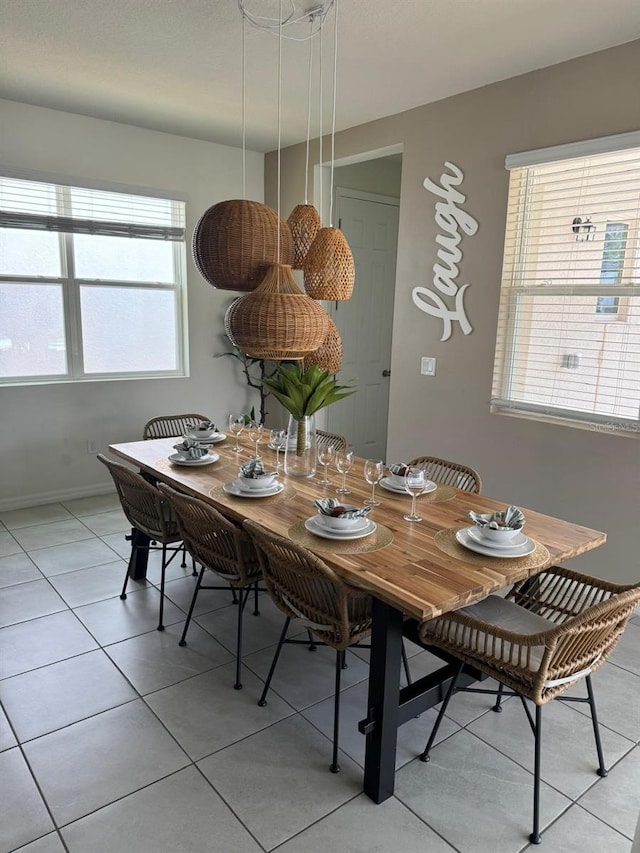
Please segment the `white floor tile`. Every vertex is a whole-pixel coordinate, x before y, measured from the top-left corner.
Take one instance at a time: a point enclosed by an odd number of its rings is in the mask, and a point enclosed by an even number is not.
[[[28,527],[21,528],[13,531],[13,535],[22,548],[27,551],[90,539],[93,534],[83,523],[71,517],[69,520],[59,521]]]
[[[121,505],[117,494],[115,491],[111,493],[76,499],[63,502],[63,506],[73,515],[80,518],[90,515],[94,515],[100,513],[120,509]]]
[[[0,519],[7,529],[11,530],[53,522],[72,518],[72,514],[59,503],[55,503],[40,506],[9,511],[0,514]]]
[[[35,773],[56,821],[60,826],[75,820],[105,805],[176,771],[188,763],[187,757],[140,699],[67,727],[26,744],[24,750]]]
[[[117,509],[106,512],[82,517],[82,522],[94,533],[99,536],[122,532],[129,532],[131,527],[124,514],[121,509]]]
[[[624,757],[609,771],[609,775],[592,787],[579,801],[580,805],[588,811],[629,838],[633,838],[640,806],[640,746],[637,747]]]
[[[158,626],[160,594],[153,586],[127,593],[127,598],[123,600],[117,597],[76,608],[74,612],[87,628],[103,646],[154,630]],[[164,612],[164,622],[165,626],[184,621],[186,615],[169,601],[165,601]]]
[[[32,739],[137,698],[138,696],[102,650],[97,650],[33,671],[0,681],[0,698],[21,742]]]
[[[49,577],[51,584],[70,607],[76,607],[114,597],[119,596],[127,569],[127,564],[121,560]],[[132,592],[135,588],[140,588],[138,582],[130,581]]]
[[[67,609],[67,605],[52,587],[46,579],[41,579],[5,588],[0,599],[0,628],[61,611]]]
[[[28,555],[24,551],[16,554],[3,557],[0,557],[0,588],[2,588],[35,580],[40,580],[43,576]]]
[[[63,835],[71,853],[116,853],[128,851],[139,853],[203,853],[207,851],[218,851],[226,853],[262,853],[262,849],[197,770],[191,767],[153,784],[64,828]]]
[[[0,707],[0,752],[18,745],[16,739],[10,727],[9,722],[3,710]]]
[[[85,540],[42,548],[30,551],[29,556],[45,576],[52,576],[65,573],[84,568],[110,563],[118,558],[118,554],[111,548],[98,538],[93,537]]]
[[[53,832],[23,847],[21,847],[19,853],[65,853],[65,849],[57,833]]]
[[[4,530],[0,532],[0,557],[23,553],[23,549],[12,535],[8,531]]]
[[[554,853],[575,853],[578,838],[580,853],[631,853],[631,841],[575,804],[559,821],[548,828],[542,836],[542,844]]]
[[[0,813],[0,853],[7,853],[50,832],[54,828],[53,824],[22,755],[19,749],[15,748],[0,754],[0,802],[2,806]]]

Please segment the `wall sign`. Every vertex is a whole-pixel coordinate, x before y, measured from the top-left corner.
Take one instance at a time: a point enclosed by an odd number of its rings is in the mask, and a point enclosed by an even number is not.
[[[432,316],[440,318],[444,324],[440,341],[447,341],[451,336],[454,322],[458,322],[464,335],[472,333],[472,327],[466,316],[464,305],[464,296],[469,284],[458,287],[456,280],[459,274],[459,264],[462,259],[461,243],[462,233],[472,237],[478,231],[478,223],[473,216],[460,207],[466,200],[466,196],[456,188],[460,186],[464,177],[463,172],[451,162],[445,160],[445,166],[450,173],[442,173],[439,186],[428,178],[424,179],[424,187],[440,199],[435,205],[435,221],[442,232],[436,236],[435,241],[440,247],[437,252],[438,261],[433,267],[433,283],[435,290],[424,287],[415,287],[412,292],[413,302],[419,309]],[[443,297],[453,297],[453,307],[449,306]]]

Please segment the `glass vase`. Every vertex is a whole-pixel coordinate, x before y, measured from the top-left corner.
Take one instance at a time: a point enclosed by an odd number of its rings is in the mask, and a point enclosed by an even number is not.
[[[315,475],[317,467],[317,456],[315,416],[306,416],[299,420],[290,415],[288,420],[287,439],[284,462],[285,474],[292,477],[309,478]]]

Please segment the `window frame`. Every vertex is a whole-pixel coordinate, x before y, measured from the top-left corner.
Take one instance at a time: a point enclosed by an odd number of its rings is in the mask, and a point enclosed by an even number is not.
[[[537,202],[532,193],[533,172],[525,168],[559,163],[567,159],[580,159],[599,154],[621,152],[630,149],[640,149],[640,130],[620,135],[507,156],[506,169],[523,168],[517,188],[509,184],[509,205],[518,207],[520,212],[514,221],[507,216],[505,235],[505,253],[502,277],[490,413],[498,414],[630,437],[640,438],[640,404],[636,418],[593,412],[597,405],[594,399],[591,410],[558,406],[551,400],[536,402],[519,399],[513,387],[525,380],[516,377],[516,372],[531,369],[531,358],[526,355],[521,362],[519,354],[527,324],[522,319],[524,311],[531,312],[537,296],[595,296],[593,315],[594,324],[629,322],[632,302],[640,297],[640,222],[613,212],[606,225],[626,225],[624,253],[617,280],[625,279],[624,285],[615,284],[615,293],[607,293],[610,284],[601,280],[605,246],[598,270],[600,282],[586,284],[539,282],[533,286],[526,284],[522,273],[531,269],[533,255],[531,250],[532,232],[536,219],[532,212]],[[615,313],[596,311],[600,296],[612,296],[617,298]],[[524,306],[523,297],[531,297],[530,306]],[[509,238],[513,240],[512,246],[508,247]],[[535,389],[529,395],[535,398]]]
[[[50,184],[56,189],[56,210],[66,212],[72,188],[98,192],[115,193],[165,201],[170,204],[172,224],[168,231],[182,231],[182,239],[171,239],[173,282],[86,278],[75,276],[74,231],[51,229],[57,234],[60,269],[60,276],[38,275],[13,275],[0,270],[0,284],[28,285],[33,284],[59,286],[62,291],[62,312],[65,336],[66,373],[0,377],[0,387],[153,379],[184,378],[189,376],[187,295],[187,267],[186,262],[187,240],[185,224],[187,196],[182,193],[109,182],[90,182],[79,179],[26,170],[15,170],[0,167],[0,178]],[[86,371],[83,349],[83,322],[81,306],[82,288],[130,288],[137,291],[146,290],[173,292],[176,366],[174,370],[161,369],[157,370],[95,373]],[[137,238],[144,235],[131,234]],[[79,234],[90,232],[80,230]]]

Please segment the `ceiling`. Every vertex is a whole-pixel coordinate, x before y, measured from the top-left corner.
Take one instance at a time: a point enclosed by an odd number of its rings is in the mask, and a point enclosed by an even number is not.
[[[0,0],[0,97],[235,146],[242,145],[242,19],[237,0]],[[640,38],[640,0],[339,0],[336,130],[343,129],[533,70]],[[278,38],[266,31],[246,24],[246,148],[260,152],[277,148]],[[281,146],[306,139],[309,41],[282,40]],[[323,128],[330,131],[332,110],[334,19],[330,10],[323,32]],[[311,136],[319,135],[318,42],[315,38]],[[243,0],[248,8],[278,16],[278,0]],[[322,0],[282,0],[285,10],[293,3],[306,9]],[[301,35],[293,26],[284,34]]]

